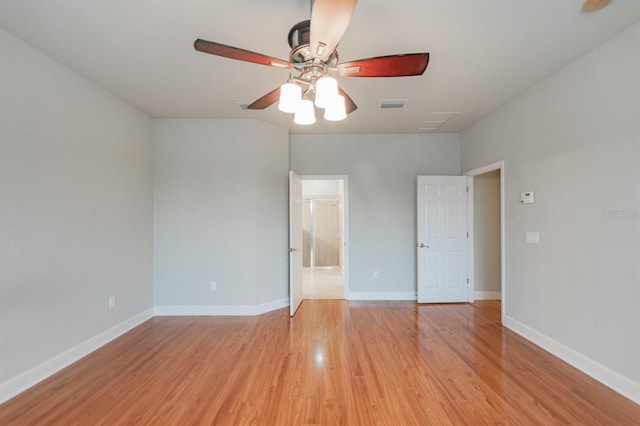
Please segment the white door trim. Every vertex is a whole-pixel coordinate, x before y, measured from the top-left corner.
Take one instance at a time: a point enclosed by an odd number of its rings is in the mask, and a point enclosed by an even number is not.
[[[473,303],[475,296],[473,276],[473,263],[474,259],[473,246],[473,200],[474,182],[472,177],[467,176],[466,182],[467,188],[467,256],[467,279],[469,280],[467,288],[468,293],[467,298],[467,303]]]
[[[343,180],[344,184],[343,193],[343,239],[344,237],[343,246],[343,263],[344,285],[344,299],[349,301],[349,222],[349,218],[348,175],[298,175],[303,180]]]
[[[299,176],[293,171],[289,171],[289,288],[290,310],[290,316],[294,316],[303,299],[302,268],[302,230],[301,226],[302,214],[302,182]]]
[[[506,276],[505,227],[505,162],[503,160],[467,171],[463,174],[472,178],[475,176],[487,173],[496,170],[500,170],[500,226],[501,236],[500,240],[501,244],[501,302],[502,319],[505,315],[507,302],[506,293]],[[474,295],[474,284],[475,272],[473,264],[475,255],[474,250],[474,246],[473,217],[474,213],[473,208],[473,182],[471,182],[469,196],[469,227],[470,231],[469,246],[469,273],[471,294]]]

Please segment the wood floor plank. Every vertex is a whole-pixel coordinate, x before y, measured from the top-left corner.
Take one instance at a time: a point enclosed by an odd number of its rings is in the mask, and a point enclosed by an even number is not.
[[[332,300],[306,300],[292,320],[285,309],[254,317],[155,317],[1,406],[0,425],[432,425],[535,424],[640,425],[640,407],[500,325],[500,303],[493,301],[448,305],[418,305],[412,302],[363,302]]]

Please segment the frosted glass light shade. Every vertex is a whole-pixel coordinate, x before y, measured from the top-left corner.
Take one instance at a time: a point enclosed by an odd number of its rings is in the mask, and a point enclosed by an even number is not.
[[[325,110],[324,117],[325,120],[334,121],[339,121],[345,119],[347,115],[346,113],[345,100],[343,96],[338,95],[332,102]]]
[[[305,99],[300,102],[297,110],[294,117],[294,123],[302,125],[310,125],[316,122],[313,102],[307,99]]]
[[[339,95],[338,90],[337,81],[333,78],[328,76],[324,76],[317,80],[316,84],[315,105],[320,108],[327,108],[331,103]]]
[[[301,87],[298,85],[293,83],[287,82],[281,86],[280,92],[280,96],[278,106],[279,110],[288,113],[295,113],[297,110],[301,101]]]

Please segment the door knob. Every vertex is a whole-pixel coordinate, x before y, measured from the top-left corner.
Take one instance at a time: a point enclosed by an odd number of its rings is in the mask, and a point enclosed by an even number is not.
[[[421,243],[417,246],[420,248],[429,248],[429,246],[424,244],[425,243]]]

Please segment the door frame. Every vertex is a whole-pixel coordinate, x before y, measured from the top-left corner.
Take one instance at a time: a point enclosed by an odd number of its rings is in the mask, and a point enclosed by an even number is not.
[[[343,187],[342,213],[343,233],[343,245],[342,249],[343,255],[343,260],[344,290],[344,299],[349,301],[349,218],[348,187],[348,175],[299,175],[302,181],[309,180],[341,180],[344,182]]]
[[[299,175],[290,170],[289,173],[289,312],[292,318],[303,301],[302,250],[302,231],[301,227],[302,213],[302,181]],[[296,215],[296,204],[299,204],[298,213]],[[299,302],[297,297],[298,293],[299,290]]]
[[[472,180],[469,187],[469,222],[468,226],[470,235],[469,242],[469,269],[470,289],[472,297],[475,293],[474,240],[474,200],[473,177],[497,170],[500,170],[500,230],[501,234],[500,238],[501,280],[501,317],[505,318],[506,306],[507,302],[506,297],[506,279],[505,222],[505,162],[503,160],[464,172],[463,176],[469,176]]]

